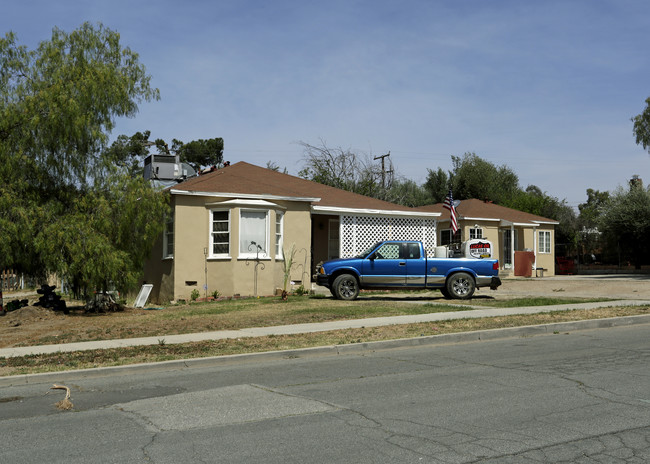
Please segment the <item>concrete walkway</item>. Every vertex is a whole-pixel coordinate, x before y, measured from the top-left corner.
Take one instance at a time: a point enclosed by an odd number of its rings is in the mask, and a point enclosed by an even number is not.
[[[0,349],[0,357],[14,357],[38,354],[59,353],[78,351],[162,344],[176,344],[211,340],[234,339],[249,337],[253,337],[321,332],[335,330],[441,321],[472,318],[478,318],[524,314],[529,314],[580,309],[593,309],[605,307],[650,305],[650,300],[618,300],[613,301],[544,306],[505,308],[477,308],[464,311],[361,319],[267,327],[249,328],[244,329],[149,337],[72,343],[23,347],[4,348]]]

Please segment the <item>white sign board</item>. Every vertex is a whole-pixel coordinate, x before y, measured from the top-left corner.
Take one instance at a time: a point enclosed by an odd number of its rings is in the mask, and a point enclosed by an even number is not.
[[[134,306],[136,308],[140,308],[144,307],[147,301],[153,286],[152,284],[143,284],[139,293],[135,301]]]
[[[491,242],[478,240],[474,240],[468,243],[466,257],[475,258],[492,258],[492,247]]]

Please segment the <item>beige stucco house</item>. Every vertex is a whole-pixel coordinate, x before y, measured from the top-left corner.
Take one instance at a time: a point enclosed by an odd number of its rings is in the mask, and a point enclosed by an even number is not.
[[[559,224],[557,221],[475,199],[462,200],[456,209],[458,218],[459,231],[452,235],[449,211],[443,208],[443,203],[414,208],[419,211],[436,212],[441,214],[437,230],[437,243],[444,245],[476,238],[483,238],[492,242],[497,252],[496,256],[499,260],[503,275],[555,275],[555,226]]]
[[[315,264],[328,258],[352,256],[363,251],[377,241],[387,239],[420,239],[429,250],[436,246],[436,220],[441,214],[435,211],[421,211],[345,191],[243,162],[186,180],[167,189],[171,199],[172,213],[168,219],[166,229],[145,266],[144,283],[153,284],[150,300],[160,302],[184,299],[189,300],[193,291],[198,291],[201,298],[216,291],[225,296],[271,295],[283,287],[285,265],[290,248],[296,250],[290,276],[294,288],[301,285],[309,290]]]

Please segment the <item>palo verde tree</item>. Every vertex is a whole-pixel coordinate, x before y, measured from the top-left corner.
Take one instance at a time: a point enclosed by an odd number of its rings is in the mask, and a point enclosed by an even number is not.
[[[142,178],[129,176],[129,169],[113,163],[105,148],[117,117],[134,117],[140,102],[159,99],[159,91],[150,85],[150,78],[135,52],[121,45],[119,34],[101,25],[86,23],[70,33],[54,28],[51,37],[32,50],[18,44],[14,33],[7,33],[0,43],[0,267],[9,267],[38,277],[53,272],[72,281],[80,288],[105,290],[110,284],[124,290],[135,285],[145,257],[162,230],[164,214],[167,208],[165,195],[151,189]]]

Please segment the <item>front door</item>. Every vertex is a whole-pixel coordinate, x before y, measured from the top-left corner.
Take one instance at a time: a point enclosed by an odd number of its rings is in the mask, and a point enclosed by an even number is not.
[[[330,219],[328,222],[328,259],[334,259],[340,257],[340,219]]]
[[[512,268],[514,263],[513,262],[513,247],[514,245],[514,250],[518,250],[518,231],[516,230],[507,229],[503,231],[503,255],[502,260],[505,268]],[[514,237],[514,244],[513,241],[513,235]]]
[[[510,230],[504,230],[503,239],[503,254],[504,252],[503,261],[504,265],[508,266],[512,266],[512,234]]]

